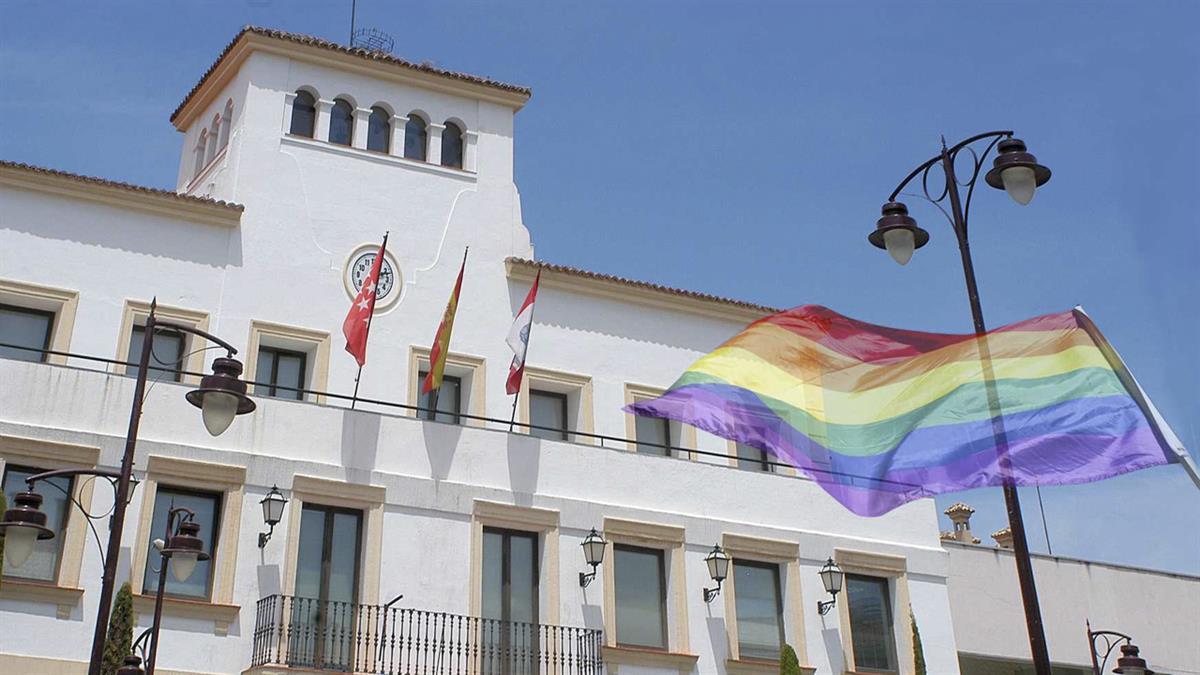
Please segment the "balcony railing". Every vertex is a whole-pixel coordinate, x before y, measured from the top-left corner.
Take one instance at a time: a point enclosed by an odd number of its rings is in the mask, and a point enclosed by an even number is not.
[[[413,609],[320,600],[273,594],[258,601],[251,663],[252,667],[273,664],[312,669],[381,675],[600,675],[603,671],[601,655],[602,635],[601,630],[496,620]]]

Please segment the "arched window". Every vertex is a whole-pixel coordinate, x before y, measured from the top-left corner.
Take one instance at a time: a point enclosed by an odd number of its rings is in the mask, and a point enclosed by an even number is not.
[[[405,129],[404,158],[421,161],[425,161],[427,154],[427,124],[425,120],[415,113],[410,114]]]
[[[220,127],[220,114],[214,116],[209,129],[205,160],[206,164],[212,162],[217,152]]]
[[[463,131],[456,122],[447,121],[442,134],[441,149],[441,165],[458,168],[463,168]]]
[[[289,134],[310,138],[314,136],[316,114],[315,97],[307,91],[300,90],[296,94],[293,105]]]
[[[367,149],[384,153],[388,153],[390,149],[390,139],[391,133],[390,114],[381,107],[373,107],[369,118],[367,144]]]
[[[199,136],[194,150],[195,154],[195,158],[193,178],[200,174],[206,163],[205,164],[207,136],[207,130],[202,129]]]
[[[221,124],[219,140],[219,147],[223,149],[228,146],[233,109],[233,101],[228,100],[221,118]]]
[[[343,99],[336,99],[332,109],[330,119],[329,136],[328,140],[333,143],[347,146],[351,145],[353,130],[353,106]]]

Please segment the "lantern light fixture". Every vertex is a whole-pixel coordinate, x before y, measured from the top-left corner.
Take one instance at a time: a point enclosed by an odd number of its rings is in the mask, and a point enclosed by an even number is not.
[[[18,569],[27,561],[34,551],[37,541],[50,539],[55,536],[53,531],[46,527],[47,519],[46,513],[40,509],[43,499],[41,495],[31,490],[19,493],[14,496],[14,506],[6,511],[0,525],[0,533],[5,539],[4,555],[10,566]]]
[[[585,538],[581,545],[585,558],[585,562],[593,568],[590,573],[579,572],[579,578],[580,586],[585,588],[596,578],[597,568],[603,561],[606,545],[607,543],[594,527],[590,532]]]
[[[720,593],[722,582],[727,578],[730,562],[730,556],[721,548],[719,544],[715,544],[713,548],[705,558],[710,576],[718,585],[714,588],[707,588],[703,589],[704,602],[708,603]]]
[[[215,358],[213,364],[213,373],[202,378],[200,387],[185,394],[188,402],[201,409],[204,424],[208,432],[213,436],[218,436],[230,426],[235,416],[253,412],[256,407],[255,402],[246,395],[247,384],[238,378],[243,371],[242,362],[229,356]]]
[[[281,521],[285,505],[288,501],[279,490],[276,484],[260,502],[262,508],[264,521],[269,527],[268,533],[259,533],[258,540],[258,547],[263,549],[272,536],[274,527]]]
[[[203,541],[199,538],[200,524],[189,518],[179,524],[176,532],[167,542],[166,547],[161,550],[162,556],[172,558],[170,567],[172,575],[178,582],[183,583],[191,576],[198,562],[209,560],[210,556],[203,551]]]
[[[825,615],[835,606],[837,594],[842,590],[844,578],[843,572],[830,556],[825,564],[818,572],[825,590],[833,597],[828,601],[818,601],[818,611],[819,615]]]

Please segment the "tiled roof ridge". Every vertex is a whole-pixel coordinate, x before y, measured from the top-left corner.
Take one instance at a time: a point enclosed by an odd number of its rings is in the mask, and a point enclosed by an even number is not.
[[[244,206],[236,203],[204,197],[182,194],[169,190],[138,185],[125,182],[73,173],[65,171],[18,162],[0,159],[0,168],[12,169],[44,175],[57,177],[98,186],[114,188],[158,197],[171,198],[183,201],[226,208],[238,211],[244,211]]]
[[[777,308],[750,302],[684,289],[587,270],[575,267],[514,257],[507,258],[507,262],[518,265],[537,268],[548,271],[615,283],[699,300],[724,304],[752,311],[773,314],[783,310]]]
[[[529,97],[532,93],[529,87],[507,83],[492,79],[461,72],[442,69],[427,63],[416,63],[386,53],[348,46],[313,36],[257,26],[248,24],[231,40],[184,98],[171,115],[170,120],[174,122],[188,102],[192,99],[241,38],[249,33],[352,55],[435,75],[495,88]]]

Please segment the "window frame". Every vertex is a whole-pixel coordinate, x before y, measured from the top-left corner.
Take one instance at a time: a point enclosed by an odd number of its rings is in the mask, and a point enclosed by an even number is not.
[[[404,133],[404,146],[401,151],[400,156],[411,161],[420,162],[428,162],[429,156],[430,122],[422,115],[414,111],[405,118]],[[417,138],[410,134],[410,124],[418,126],[422,140],[419,156],[410,155],[410,137]],[[415,139],[413,145],[417,145]]]
[[[327,389],[331,342],[331,337],[328,332],[252,319],[248,338],[246,353],[255,355],[245,363],[244,381],[257,382],[257,375],[258,350],[263,346],[305,353],[309,358],[307,363],[312,365],[306,369],[304,387],[307,391],[300,400],[308,402],[325,403],[326,396],[322,393],[313,394],[307,392],[323,392]]]
[[[860,550],[835,548],[832,557],[845,574],[882,578],[888,580],[889,600],[892,610],[892,640],[897,660],[897,670],[892,672],[902,675],[913,675],[913,662],[902,655],[913,653],[911,616],[907,610],[911,605],[908,583],[907,561],[905,557]],[[853,628],[849,611],[848,597],[836,603],[843,651],[847,658],[846,670],[853,672],[888,672],[863,670],[857,668],[853,646]]]
[[[568,437],[564,442],[595,445],[596,439],[591,436],[594,432],[593,385],[591,377],[565,372],[533,367],[526,364],[517,401],[518,411],[517,419],[523,426],[530,423],[530,391],[539,390],[566,394],[568,398],[567,423]],[[529,429],[525,427],[521,432],[528,433]]]
[[[156,371],[160,373],[175,373],[170,380],[177,383],[182,382],[185,356],[189,350],[190,342],[190,335],[166,326],[156,330],[151,342],[151,355],[147,366],[151,373],[147,378],[152,381],[159,379],[153,374]],[[178,352],[173,361],[159,362],[154,340],[161,334],[177,335],[180,339]],[[130,329],[130,342],[127,348],[128,352],[132,352],[133,344],[140,342],[144,344],[145,324],[133,324]],[[136,371],[130,373],[128,369],[138,367],[127,365],[125,374],[130,377],[137,377]],[[173,362],[175,367],[169,366]]]
[[[47,349],[64,353],[54,355],[46,354],[43,363],[63,365],[69,360],[66,354],[70,349],[79,295],[77,291],[0,278],[0,303],[22,309],[45,311],[55,314],[51,329],[51,337]]]
[[[730,440],[729,444],[731,456],[730,464],[736,468],[743,470],[764,473],[780,473],[770,453],[754,446]],[[740,456],[740,451],[742,447],[750,448],[762,454],[762,460],[758,459]],[[752,466],[744,466],[743,463],[752,464]]]
[[[303,88],[291,93],[291,97],[288,122],[286,129],[288,135],[303,138],[316,139],[317,126],[319,115],[318,104],[321,98],[316,93]],[[307,133],[298,133],[295,128],[296,124],[297,104],[300,100],[302,95],[311,99],[311,110],[312,120]]]
[[[164,598],[173,598],[186,601],[212,602],[215,590],[216,568],[220,535],[223,523],[225,494],[221,491],[183,487],[161,482],[155,486],[155,496],[154,511],[159,507],[159,499],[164,491],[176,494],[211,499],[213,503],[213,525],[210,532],[206,532],[202,529],[199,535],[206,546],[203,550],[210,555],[209,572],[203,596],[174,593],[169,590],[170,578],[164,588]],[[148,553],[142,572],[142,581],[143,595],[147,592],[148,575],[152,565],[161,562],[161,557],[150,556],[148,547]],[[148,532],[151,543],[157,535],[162,535],[151,527]],[[152,592],[157,593],[157,578]],[[151,519],[152,524],[154,515],[152,510]]]
[[[787,644],[783,577],[785,573],[781,564],[777,562],[757,560],[753,558],[739,556],[731,558],[731,577],[736,576],[738,566],[770,571],[772,575],[775,597],[775,610],[778,626],[779,651],[781,655],[783,646]],[[735,593],[734,598],[735,614],[738,614],[737,633],[733,636],[737,644],[737,651],[740,659],[747,660],[770,661],[778,661],[778,657],[773,658],[744,654],[741,633],[741,617],[736,608],[737,596]]]
[[[356,105],[345,97],[336,97],[329,108],[329,120],[326,141],[332,144],[347,147],[353,147],[356,118]],[[346,141],[334,140],[334,125],[339,122],[339,106],[343,106],[345,111],[346,129]]]
[[[367,117],[367,132],[364,146],[367,151],[390,155],[392,150],[393,116],[389,111],[381,106],[377,105],[370,108],[370,113]],[[372,147],[372,132],[379,123],[376,119],[382,119],[383,143],[383,148]]]
[[[600,566],[604,584],[602,610],[605,661],[616,664],[627,663],[633,665],[662,665],[663,659],[679,669],[691,670],[699,656],[690,653],[690,638],[688,614],[688,600],[685,531],[682,527],[665,524],[605,517],[602,531],[606,540],[605,561],[614,561],[613,546],[623,544],[663,550],[666,578],[665,585],[667,596],[667,650],[626,647],[616,644],[615,581],[614,564],[607,562]]]
[[[448,423],[456,425],[461,425],[463,412],[462,407],[462,400],[463,378],[459,376],[443,373],[443,384],[448,380],[455,383],[454,394],[454,407],[453,412],[445,412],[438,410],[417,410],[417,418],[427,421],[444,421],[436,419],[440,415],[451,415],[454,419]],[[428,373],[428,369],[419,369],[418,374],[418,400],[417,405],[420,409],[426,407],[421,404],[421,399],[424,395],[419,392],[420,386]],[[439,389],[438,404],[442,402],[442,393]]]
[[[11,304],[7,303],[0,299],[0,310],[4,310],[33,315],[41,315],[49,319],[47,325],[39,359],[31,362],[46,363],[50,356],[47,352],[51,347],[57,319],[57,314],[50,310],[46,310]]]
[[[129,361],[129,349],[133,326],[137,325],[144,326],[149,312],[149,303],[127,299],[124,306],[115,359],[118,363],[113,368],[114,374],[123,375],[130,369],[124,364]],[[159,304],[156,308],[156,319],[166,322],[180,324],[207,331],[209,318],[206,312]],[[186,338],[184,344],[185,362],[179,366],[181,370],[193,373],[203,372],[205,352],[190,349],[191,340]],[[200,375],[184,375],[178,382],[186,384],[199,384]]]
[[[449,352],[446,357],[446,365],[444,376],[457,377],[460,381],[458,424],[463,426],[484,427],[483,420],[463,416],[482,416],[486,414],[486,358],[457,352]],[[409,356],[409,373],[408,404],[414,407],[406,412],[411,418],[424,419],[417,409],[420,405],[421,372],[427,372],[430,367],[429,348],[410,345]]]
[[[465,144],[466,129],[462,124],[454,120],[447,120],[444,124],[440,136],[440,151],[439,164],[444,167],[454,169],[463,170],[465,163],[465,157],[466,151]],[[457,163],[452,163],[448,162],[446,154],[448,138],[456,137],[458,154],[457,159]],[[453,129],[453,134],[448,137],[447,132]]]
[[[303,401],[307,395],[305,391],[309,376],[309,354],[305,351],[260,344],[255,352],[256,368],[253,391],[253,395],[292,400]],[[289,391],[288,394],[294,394],[294,396],[280,396],[277,392],[278,386],[279,362],[280,356],[288,356],[299,357],[300,365],[299,391]],[[262,382],[262,373],[258,371],[258,364],[265,350],[271,353],[271,367],[270,382]],[[268,388],[270,392],[262,393],[258,391],[259,386]]]
[[[469,613],[473,616],[482,616],[483,534],[485,528],[510,530],[536,534],[538,538],[539,570],[538,588],[539,594],[538,616],[551,626],[560,623],[560,574],[559,570],[560,538],[559,511],[534,507],[527,507],[476,499],[471,513],[470,582]]]
[[[722,546],[735,563],[739,560],[764,564],[774,564],[779,568],[780,600],[783,607],[783,627],[785,643],[793,647],[804,672],[812,673],[812,666],[802,665],[808,663],[804,609],[807,605],[804,599],[801,578],[810,572],[802,570],[798,542],[757,537],[725,531],[721,539]],[[761,672],[764,663],[775,663],[751,657],[743,660],[740,650],[736,601],[738,591],[735,573],[727,578],[723,592],[725,623],[729,647],[729,657],[726,662],[726,670],[733,675]]]
[[[528,394],[527,399],[530,411],[530,417],[528,431],[529,435],[541,438],[545,440],[560,440],[564,442],[569,442],[572,431],[570,427],[568,394],[547,390],[530,388]],[[541,434],[551,434],[551,427],[540,425],[535,429],[532,419],[533,402],[535,398],[550,399],[555,399],[561,412],[562,426],[558,431],[561,436],[560,438],[540,435]]]
[[[537,625],[541,621],[542,585],[542,549],[540,532],[523,529],[483,524],[482,533],[485,538],[488,533],[498,534],[502,536],[502,571],[501,575],[502,597],[502,616],[499,620],[503,622],[512,622],[510,610],[511,588],[511,540],[514,536],[531,540],[533,548],[533,566],[532,570],[533,604],[534,616],[532,621],[526,622]],[[481,562],[486,565],[486,554],[481,554]],[[483,617],[482,608],[482,584],[481,586],[481,610],[478,616]]]

